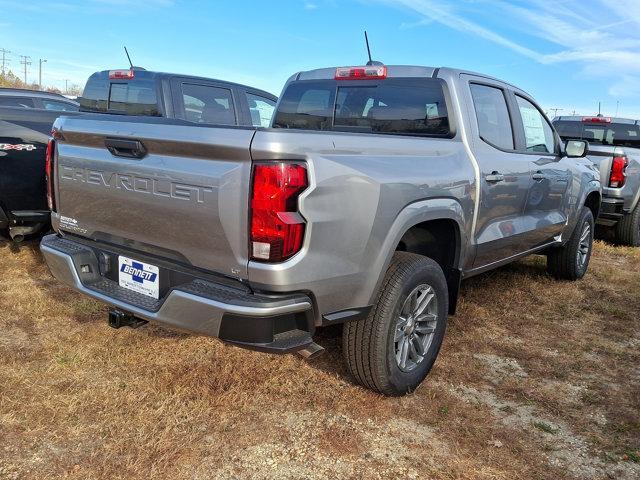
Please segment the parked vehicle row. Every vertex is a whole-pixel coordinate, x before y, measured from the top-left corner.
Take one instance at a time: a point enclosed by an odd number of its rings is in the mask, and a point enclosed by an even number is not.
[[[344,357],[354,377],[367,387],[387,395],[401,395],[416,388],[431,369],[443,341],[448,314],[455,312],[460,281],[533,253],[547,255],[549,273],[560,279],[582,279],[589,265],[595,225],[602,203],[601,172],[586,157],[589,143],[575,138],[563,143],[549,120],[528,93],[495,78],[461,70],[415,66],[387,66],[371,62],[367,66],[328,68],[296,73],[287,81],[268,128],[262,121],[269,96],[240,86],[223,87],[200,80],[164,77],[138,70],[95,74],[90,80],[80,106],[96,113],[57,118],[48,150],[48,193],[54,234],[42,238],[41,249],[53,275],[78,291],[109,304],[111,326],[136,326],[149,321],[218,338],[248,348],[279,353],[298,351],[309,357],[322,350],[312,339],[318,328],[342,323]]]

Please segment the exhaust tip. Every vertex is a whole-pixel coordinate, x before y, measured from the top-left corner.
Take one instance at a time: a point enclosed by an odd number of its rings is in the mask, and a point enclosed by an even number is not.
[[[297,352],[304,358],[308,360],[314,359],[319,356],[323,354],[325,350],[322,346],[319,345],[314,342]]]
[[[12,235],[10,233],[10,236],[13,242],[16,243],[22,243],[24,240],[24,235],[20,234],[16,234]]]

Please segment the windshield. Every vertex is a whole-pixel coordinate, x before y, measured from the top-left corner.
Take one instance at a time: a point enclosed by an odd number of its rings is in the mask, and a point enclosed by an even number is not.
[[[635,148],[640,148],[640,129],[638,125],[627,123],[589,123],[577,121],[565,121],[554,121],[554,126],[563,140],[576,139],[585,140],[593,144],[617,146],[625,146]]]

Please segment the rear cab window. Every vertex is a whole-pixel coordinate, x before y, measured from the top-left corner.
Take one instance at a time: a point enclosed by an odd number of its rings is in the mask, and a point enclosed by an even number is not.
[[[273,122],[274,128],[289,128],[307,130],[326,130],[367,133],[421,136],[452,137],[442,79],[428,78],[388,78],[383,80],[344,81],[328,80],[304,80],[291,83],[284,92]]]
[[[133,79],[110,79],[108,72],[99,72],[91,76],[87,82],[83,95],[79,100],[81,111],[90,112],[148,116],[160,116],[158,89],[158,81],[143,71],[135,71]]]

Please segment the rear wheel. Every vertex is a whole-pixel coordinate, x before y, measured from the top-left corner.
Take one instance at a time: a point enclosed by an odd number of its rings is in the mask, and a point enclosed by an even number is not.
[[[415,389],[424,379],[434,364],[445,334],[448,308],[448,297],[447,284],[441,267],[433,260],[419,255],[403,252],[396,252],[386,274],[375,305],[367,319],[345,323],[343,333],[343,353],[348,367],[360,384],[386,395],[402,395]]]
[[[583,278],[587,271],[592,251],[595,229],[593,213],[586,207],[583,208],[573,233],[570,239],[565,246],[551,250],[547,255],[547,269],[550,274],[559,279],[572,280],[577,280]]]
[[[638,205],[631,213],[625,214],[621,220],[617,223],[615,231],[616,242],[622,245],[636,247],[640,246],[640,205]]]

